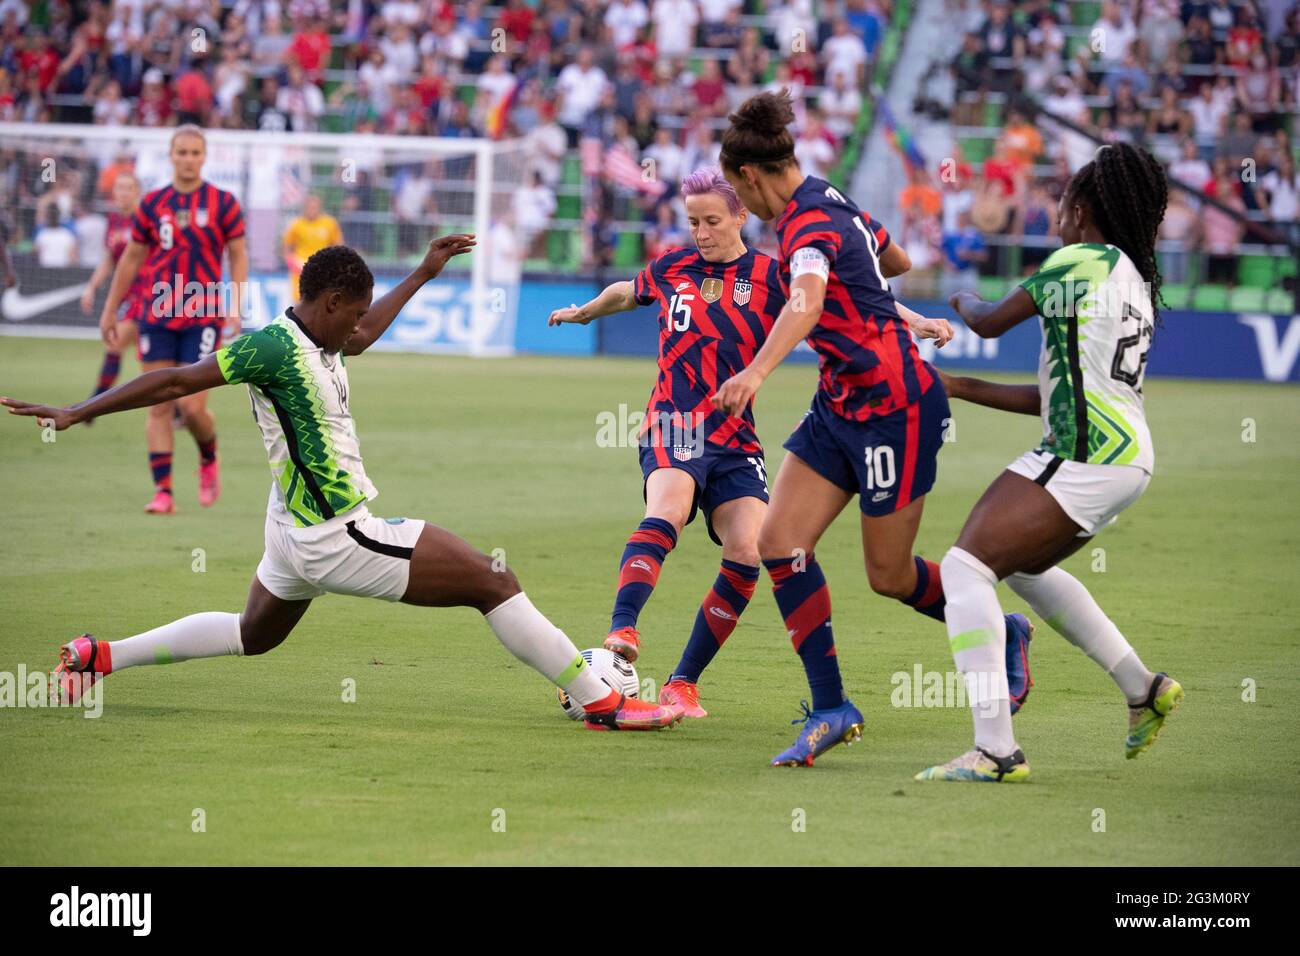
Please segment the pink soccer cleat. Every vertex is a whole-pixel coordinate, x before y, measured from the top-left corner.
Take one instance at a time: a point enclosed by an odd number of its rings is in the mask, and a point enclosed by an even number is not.
[[[174,514],[176,509],[172,493],[164,489],[158,489],[150,502],[144,509],[146,514]]]
[[[111,655],[108,642],[100,641],[88,634],[84,634],[60,648],[60,660],[53,673],[58,682],[60,700],[72,704],[77,704],[86,691],[112,670]]]
[[[699,705],[698,686],[694,683],[679,679],[673,679],[663,686],[659,692],[658,699],[660,704],[676,707],[682,711],[684,717],[697,718],[707,717],[708,713]]]
[[[623,657],[630,662],[635,662],[639,654],[639,634],[635,628],[627,626],[610,632],[603,644],[604,648]]]
[[[653,730],[668,727],[682,719],[683,715],[680,709],[662,704],[653,704],[633,698],[622,696],[617,706],[610,710],[596,713],[587,710],[584,725],[589,730]]]
[[[218,460],[214,458],[211,463],[201,463],[199,467],[199,502],[204,507],[210,507],[218,500],[220,493],[220,480]]]

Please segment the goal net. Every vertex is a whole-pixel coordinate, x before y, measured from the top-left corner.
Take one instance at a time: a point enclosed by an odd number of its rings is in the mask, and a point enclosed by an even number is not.
[[[413,298],[378,347],[398,350],[493,355],[512,351],[524,244],[517,239],[510,216],[512,196],[523,180],[522,145],[489,140],[208,130],[204,179],[237,195],[244,213],[251,272],[244,317],[245,328],[258,328],[293,304],[283,234],[311,194],[341,225],[345,243],[362,253],[376,277],[376,299],[420,260],[431,238],[453,232],[474,232],[479,243],[475,253],[452,261],[442,275]],[[83,291],[104,253],[113,182],[120,170],[133,170],[145,192],[167,185],[172,176],[168,152],[172,130],[51,124],[0,124],[0,227],[7,240],[18,283],[0,294],[0,330],[14,334],[93,336],[109,283],[99,286],[90,311],[83,309]]]

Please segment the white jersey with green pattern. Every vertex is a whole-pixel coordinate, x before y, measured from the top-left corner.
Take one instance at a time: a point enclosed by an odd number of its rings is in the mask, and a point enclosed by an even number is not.
[[[1038,307],[1043,336],[1038,375],[1045,435],[1042,448],[1065,459],[1096,464],[1134,465],[1151,474],[1154,465],[1153,446],[1144,413],[1142,383],[1153,332],[1153,311],[1146,285],[1130,259],[1117,247],[1106,244],[1080,243],[1063,247],[1050,256],[1036,274],[1021,283]]]
[[[283,523],[305,528],[341,515],[378,494],[364,472],[354,423],[348,409],[348,378],[342,354],[324,352],[291,309],[261,330],[238,338],[215,354],[221,371],[228,384],[247,383],[256,421],[261,430],[274,481],[268,506],[269,515]]]

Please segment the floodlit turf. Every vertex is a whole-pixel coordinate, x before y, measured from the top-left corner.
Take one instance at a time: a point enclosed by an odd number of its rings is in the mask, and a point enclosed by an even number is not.
[[[1037,684],[1015,726],[1035,777],[1017,788],[912,782],[914,772],[968,748],[970,721],[964,709],[891,707],[891,674],[952,668],[942,627],[868,591],[855,512],[848,511],[817,552],[831,584],[835,629],[849,693],[868,718],[863,744],[830,752],[812,770],[770,769],[766,760],[790,743],[804,681],[765,583],[702,685],[710,718],[661,734],[590,734],[564,718],[549,685],[506,653],[471,610],[426,610],[333,596],[318,601],[286,644],[268,656],[143,668],[108,677],[101,719],[70,711],[0,708],[0,864],[840,863],[845,864],[1300,864],[1296,533],[1300,516],[1300,390],[1284,386],[1154,381],[1146,387],[1159,471],[1144,499],[1067,567],[1081,577],[1151,665],[1179,677],[1188,697],[1155,747],[1136,761],[1124,760],[1125,706],[1107,676],[1040,622],[1033,650]],[[475,360],[375,354],[351,361],[352,401],[380,516],[421,516],[454,529],[482,550],[502,549],[535,602],[583,648],[603,639],[621,545],[642,514],[635,450],[597,446],[597,413],[640,410],[653,380],[651,362],[622,360]],[[31,421],[0,420],[0,469],[6,501],[0,521],[0,671],[52,666],[58,644],[85,630],[113,640],[200,610],[239,610],[260,552],[269,472],[243,387],[217,391],[224,497],[211,511],[196,505],[194,444],[178,434],[176,517],[143,516],[150,489],[139,410],[60,434],[48,445]],[[937,561],[998,469],[1037,439],[1037,420],[957,406],[957,442],[945,450],[918,547]],[[642,678],[662,679],[675,661],[720,557],[699,523],[686,530],[643,617]],[[83,397],[99,356],[93,343],[0,339],[0,394],[65,403]],[[815,372],[807,365],[779,370],[760,395],[757,418],[775,476],[782,441],[811,397]],[[1257,440],[1242,442],[1245,418],[1253,419]],[[347,680],[356,681],[356,703],[342,701]],[[1005,608],[1022,606],[1003,588]]]

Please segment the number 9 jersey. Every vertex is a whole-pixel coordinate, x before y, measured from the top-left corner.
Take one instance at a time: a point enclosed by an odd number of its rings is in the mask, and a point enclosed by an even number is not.
[[[144,195],[131,220],[131,240],[149,246],[149,254],[140,274],[147,283],[148,305],[141,320],[143,325],[173,331],[223,324],[231,296],[222,293],[222,260],[226,244],[245,235],[245,227],[240,204],[233,194],[204,181],[193,191],[183,194],[170,185]]]

